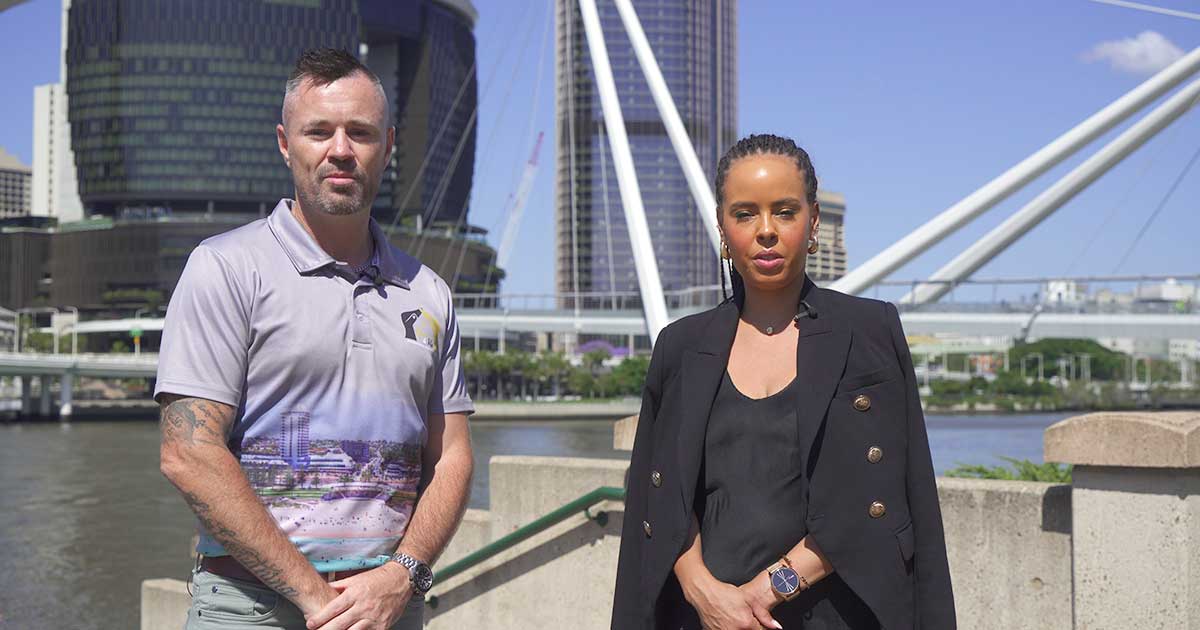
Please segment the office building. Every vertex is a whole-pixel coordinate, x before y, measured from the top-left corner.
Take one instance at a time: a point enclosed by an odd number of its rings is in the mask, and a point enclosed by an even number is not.
[[[40,121],[53,121],[56,112],[66,109],[69,132],[63,144],[55,142],[52,122],[42,125],[47,164],[73,158],[80,208],[70,213],[52,201],[75,183],[50,174],[38,193],[47,214],[61,218],[59,227],[50,229],[49,300],[100,310],[142,295],[169,297],[189,252],[202,239],[265,215],[283,197],[293,196],[293,181],[278,152],[275,135],[287,77],[302,50],[328,46],[356,52],[380,78],[392,105],[398,143],[371,213],[386,226],[396,225],[392,242],[417,255],[461,292],[496,290],[493,252],[466,221],[475,154],[475,10],[467,0],[326,0],[322,2],[263,0],[160,0],[151,2],[116,0],[66,0],[64,89],[44,85],[37,93]]]
[[[33,148],[33,168],[31,213],[35,216],[53,217],[62,222],[77,221],[83,219],[83,210],[79,195],[76,177],[76,170],[70,139],[70,127],[67,116],[67,101],[65,85],[60,82],[35,87],[34,95]]]
[[[31,188],[32,170],[15,156],[0,148],[0,219],[7,219],[26,216],[30,215],[31,197]]]
[[[637,292],[637,278],[588,47],[577,3],[573,0],[556,0],[556,288],[560,295],[578,292],[608,293]],[[617,10],[611,2],[599,2],[599,12],[664,290],[717,284],[718,262]],[[633,3],[708,181],[712,181],[721,154],[736,141],[737,84],[736,25],[737,0],[638,0]],[[608,303],[598,297],[590,307]]]
[[[284,83],[299,53],[308,48],[331,47],[358,52],[380,77],[390,97],[399,134],[395,161],[385,176],[375,210],[377,218],[388,218],[407,193],[417,165],[430,153],[421,184],[407,207],[425,211],[427,221],[457,221],[464,213],[474,159],[474,131],[463,127],[475,108],[473,9],[466,0],[444,1],[327,0],[323,2],[281,2],[266,0],[123,2],[119,0],[75,0],[69,10],[66,59],[71,136],[79,177],[79,191],[88,213],[114,216],[127,209],[158,214],[186,212],[260,214],[270,210],[281,197],[292,196],[292,181],[276,147],[275,125],[279,122]],[[448,107],[465,82],[469,98],[460,98],[456,108]]]
[[[817,253],[808,257],[805,270],[815,283],[823,285],[833,282],[847,273],[847,253],[844,228],[846,209],[846,202],[844,194],[818,189],[818,201],[820,208],[820,225],[818,233],[820,247]]]

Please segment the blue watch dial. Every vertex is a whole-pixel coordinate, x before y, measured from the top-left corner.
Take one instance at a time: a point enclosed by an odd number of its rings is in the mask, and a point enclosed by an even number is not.
[[[789,567],[784,566],[773,572],[770,576],[772,586],[774,590],[782,595],[790,595],[798,590],[799,586],[799,577],[797,573]]]

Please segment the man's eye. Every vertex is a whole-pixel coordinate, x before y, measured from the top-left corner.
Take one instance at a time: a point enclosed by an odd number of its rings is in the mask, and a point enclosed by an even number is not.
[[[316,138],[322,138],[330,136],[327,131],[319,129],[312,129],[305,132],[305,136]]]

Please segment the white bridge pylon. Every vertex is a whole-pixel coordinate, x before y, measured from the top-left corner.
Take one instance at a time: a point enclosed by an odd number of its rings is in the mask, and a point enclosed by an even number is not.
[[[658,268],[610,64],[595,0],[578,0],[611,150],[637,275],[648,335],[652,344],[669,321]],[[715,252],[719,251],[719,239],[716,222],[716,202],[658,64],[630,0],[614,0],[668,135],[678,158]]]
[[[1132,115],[1200,71],[1200,47],[1198,47],[1044,147],[831,284],[830,288],[852,294],[863,292],[966,224],[976,218]],[[1140,123],[1134,127],[1149,130],[1149,134],[1135,142],[1126,134],[1103,149],[1087,162],[1095,171],[1079,172],[1083,165],[1058,182],[1021,211],[1025,219],[1012,218],[991,234],[985,238],[991,245],[966,251],[939,271],[936,278],[947,282],[923,286],[902,301],[919,303],[938,299],[955,283],[964,279],[1022,235],[1024,229],[1031,227],[1085,187],[1185,111],[1187,106],[1170,117],[1166,103],[1145,119],[1151,120],[1158,116],[1170,119],[1161,125]],[[1118,145],[1122,138],[1130,142],[1130,150],[1121,150]],[[1047,202],[1065,192],[1070,192],[1057,204]],[[1043,209],[1025,211],[1040,201]],[[1026,219],[1037,214],[1038,218],[1032,221]]]
[[[830,288],[852,294],[861,293],[1075,153],[1193,75],[1200,71],[1200,46],[1019,163],[833,283]],[[997,254],[1193,106],[1200,91],[1200,82],[1188,86],[1038,197],[995,230],[938,271],[932,279],[940,282],[922,285],[902,301],[924,302],[941,298],[955,282],[963,280]],[[595,0],[578,0],[622,201],[648,332],[652,345],[668,320],[659,272]],[[719,252],[715,198],[630,0],[613,0],[627,33],[715,251]]]
[[[921,304],[936,301],[953,289],[955,284],[970,276],[981,267],[1074,197],[1110,169],[1193,107],[1200,96],[1200,79],[1189,84],[1062,178],[933,274],[928,283],[921,283],[900,302]]]

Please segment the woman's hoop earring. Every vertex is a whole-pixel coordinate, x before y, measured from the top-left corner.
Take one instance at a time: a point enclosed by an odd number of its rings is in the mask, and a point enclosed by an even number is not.
[[[810,239],[808,248],[807,250],[809,254],[816,254],[819,250],[819,244],[816,238]]]

